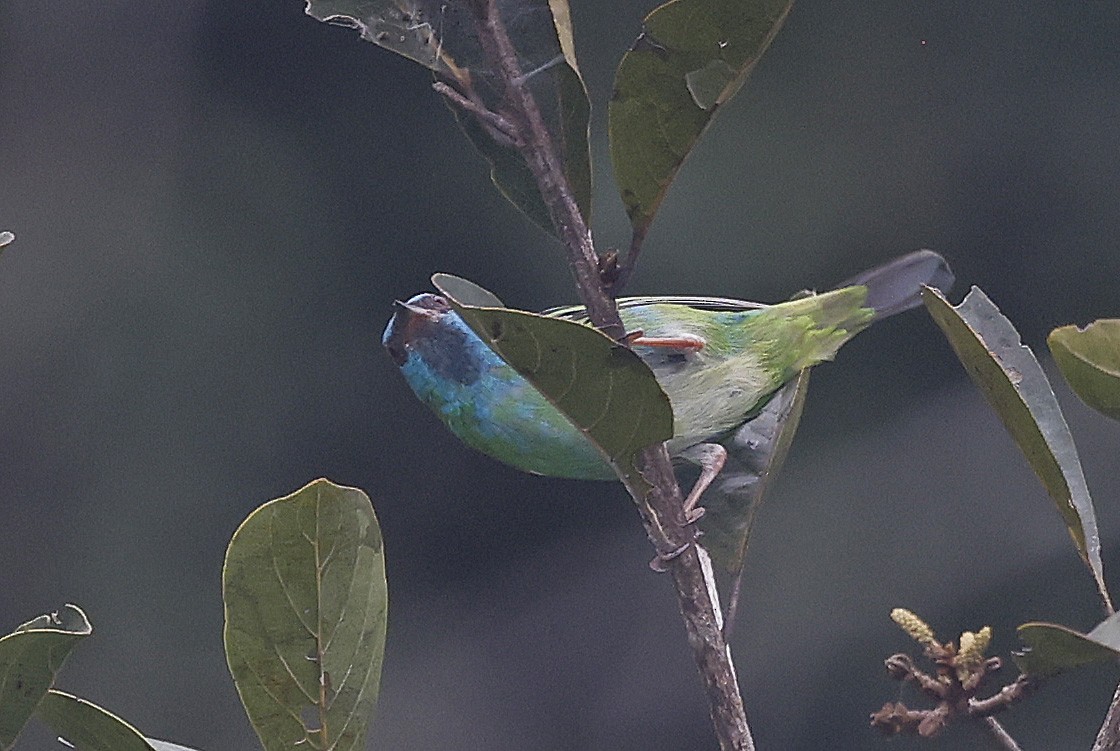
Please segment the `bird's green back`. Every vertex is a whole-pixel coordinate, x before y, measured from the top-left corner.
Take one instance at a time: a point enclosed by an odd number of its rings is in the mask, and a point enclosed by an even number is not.
[[[675,425],[669,453],[676,453],[692,445],[731,432],[762,407],[775,391],[802,369],[833,358],[841,345],[872,322],[873,310],[863,307],[866,288],[851,287],[753,310],[709,310],[666,302],[623,307],[620,312],[628,331],[641,330],[646,337],[676,338],[684,335],[703,338],[705,345],[699,352],[653,347],[636,347],[636,352],[650,365],[672,404]]]

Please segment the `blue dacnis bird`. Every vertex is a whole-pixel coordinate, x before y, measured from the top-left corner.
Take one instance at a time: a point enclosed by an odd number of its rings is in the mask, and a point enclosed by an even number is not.
[[[618,306],[633,349],[649,365],[672,405],[675,432],[667,447],[672,457],[700,464],[703,473],[686,502],[690,520],[699,516],[698,497],[721,469],[726,454],[719,442],[756,414],[780,387],[804,369],[833,358],[844,343],[875,321],[918,306],[922,284],[947,291],[954,278],[943,257],[927,249],[908,254],[849,280],[833,291],[767,306],[733,299],[694,297],[641,297],[621,299]],[[423,293],[397,305],[381,341],[417,396],[466,444],[520,470],[547,476],[594,480],[616,479],[615,473],[597,448],[528,382],[494,352],[439,295]],[[545,314],[581,320],[582,307],[548,310]]]

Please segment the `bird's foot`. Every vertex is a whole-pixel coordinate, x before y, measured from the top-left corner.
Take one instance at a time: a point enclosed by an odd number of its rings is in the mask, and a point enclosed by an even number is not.
[[[719,474],[725,464],[727,456],[727,450],[721,445],[712,443],[710,444],[700,444],[692,447],[681,453],[682,457],[698,465],[701,469],[700,475],[684,502],[684,514],[686,524],[693,524],[703,517],[705,509],[699,505],[701,496]]]
[[[686,526],[693,525],[705,515],[705,509],[698,504],[701,496],[722,469],[727,457],[726,449],[718,444],[700,444],[687,449],[680,456],[700,466],[701,474],[683,503],[684,522]],[[668,563],[680,556],[691,546],[695,544],[694,539],[669,552],[660,552],[649,564],[651,569],[658,572],[668,571]],[[693,532],[693,536],[699,536],[699,532]]]
[[[661,573],[667,572],[669,563],[684,553],[694,542],[691,541],[671,551],[663,553],[658,553],[649,563],[650,569],[656,572]]]

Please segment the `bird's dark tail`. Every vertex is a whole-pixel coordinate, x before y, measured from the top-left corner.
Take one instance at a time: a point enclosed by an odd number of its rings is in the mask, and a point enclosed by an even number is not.
[[[919,250],[894,259],[885,264],[862,273],[843,282],[837,287],[864,286],[868,289],[864,305],[874,310],[874,320],[879,320],[921,305],[921,286],[926,285],[947,293],[956,279],[945,259],[931,250]]]

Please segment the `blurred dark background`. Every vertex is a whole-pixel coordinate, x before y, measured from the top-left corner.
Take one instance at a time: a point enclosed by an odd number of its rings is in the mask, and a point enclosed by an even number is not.
[[[228,537],[254,507],[320,476],[363,488],[373,497],[386,537],[392,609],[381,697],[370,749],[698,749],[715,747],[668,581],[645,568],[651,553],[632,506],[619,486],[547,480],[517,473],[462,448],[413,397],[377,343],[392,301],[424,289],[437,269],[476,279],[514,305],[538,309],[574,299],[559,247],[506,204],[418,66],[303,15],[301,2],[123,0],[59,4],[29,0],[0,10],[0,225],[18,238],[0,257],[0,632],[70,600],[86,608],[96,632],[72,657],[60,684],[127,717],[148,734],[212,751],[254,748],[221,653],[220,567]],[[801,2],[743,91],[717,120],[673,187],[652,232],[632,292],[705,293],[777,301],[804,287],[821,288],[900,252],[931,246],[951,259],[963,290],[981,284],[1040,354],[1050,327],[1120,314],[1115,286],[1120,276],[1120,10],[1113,2]],[[759,518],[734,649],[759,749],[886,748],[866,726],[868,713],[901,696],[880,661],[911,645],[887,617],[900,604],[924,614],[945,638],[990,623],[997,653],[1010,654],[1016,623],[1047,618],[1088,629],[1102,616],[1091,585],[1049,500],[928,319],[920,310],[866,332],[815,374],[803,427],[785,472]],[[602,119],[615,65],[655,2],[572,2],[580,54],[596,111],[596,236],[601,246],[627,242],[627,223],[611,182]],[[1120,673],[1105,665],[1056,680],[1005,720],[1027,750],[1088,748]],[[1120,568],[1118,429],[1058,386],[1100,514],[1107,570]],[[955,731],[928,748],[974,748],[977,738]],[[54,743],[38,732],[25,747]]]

